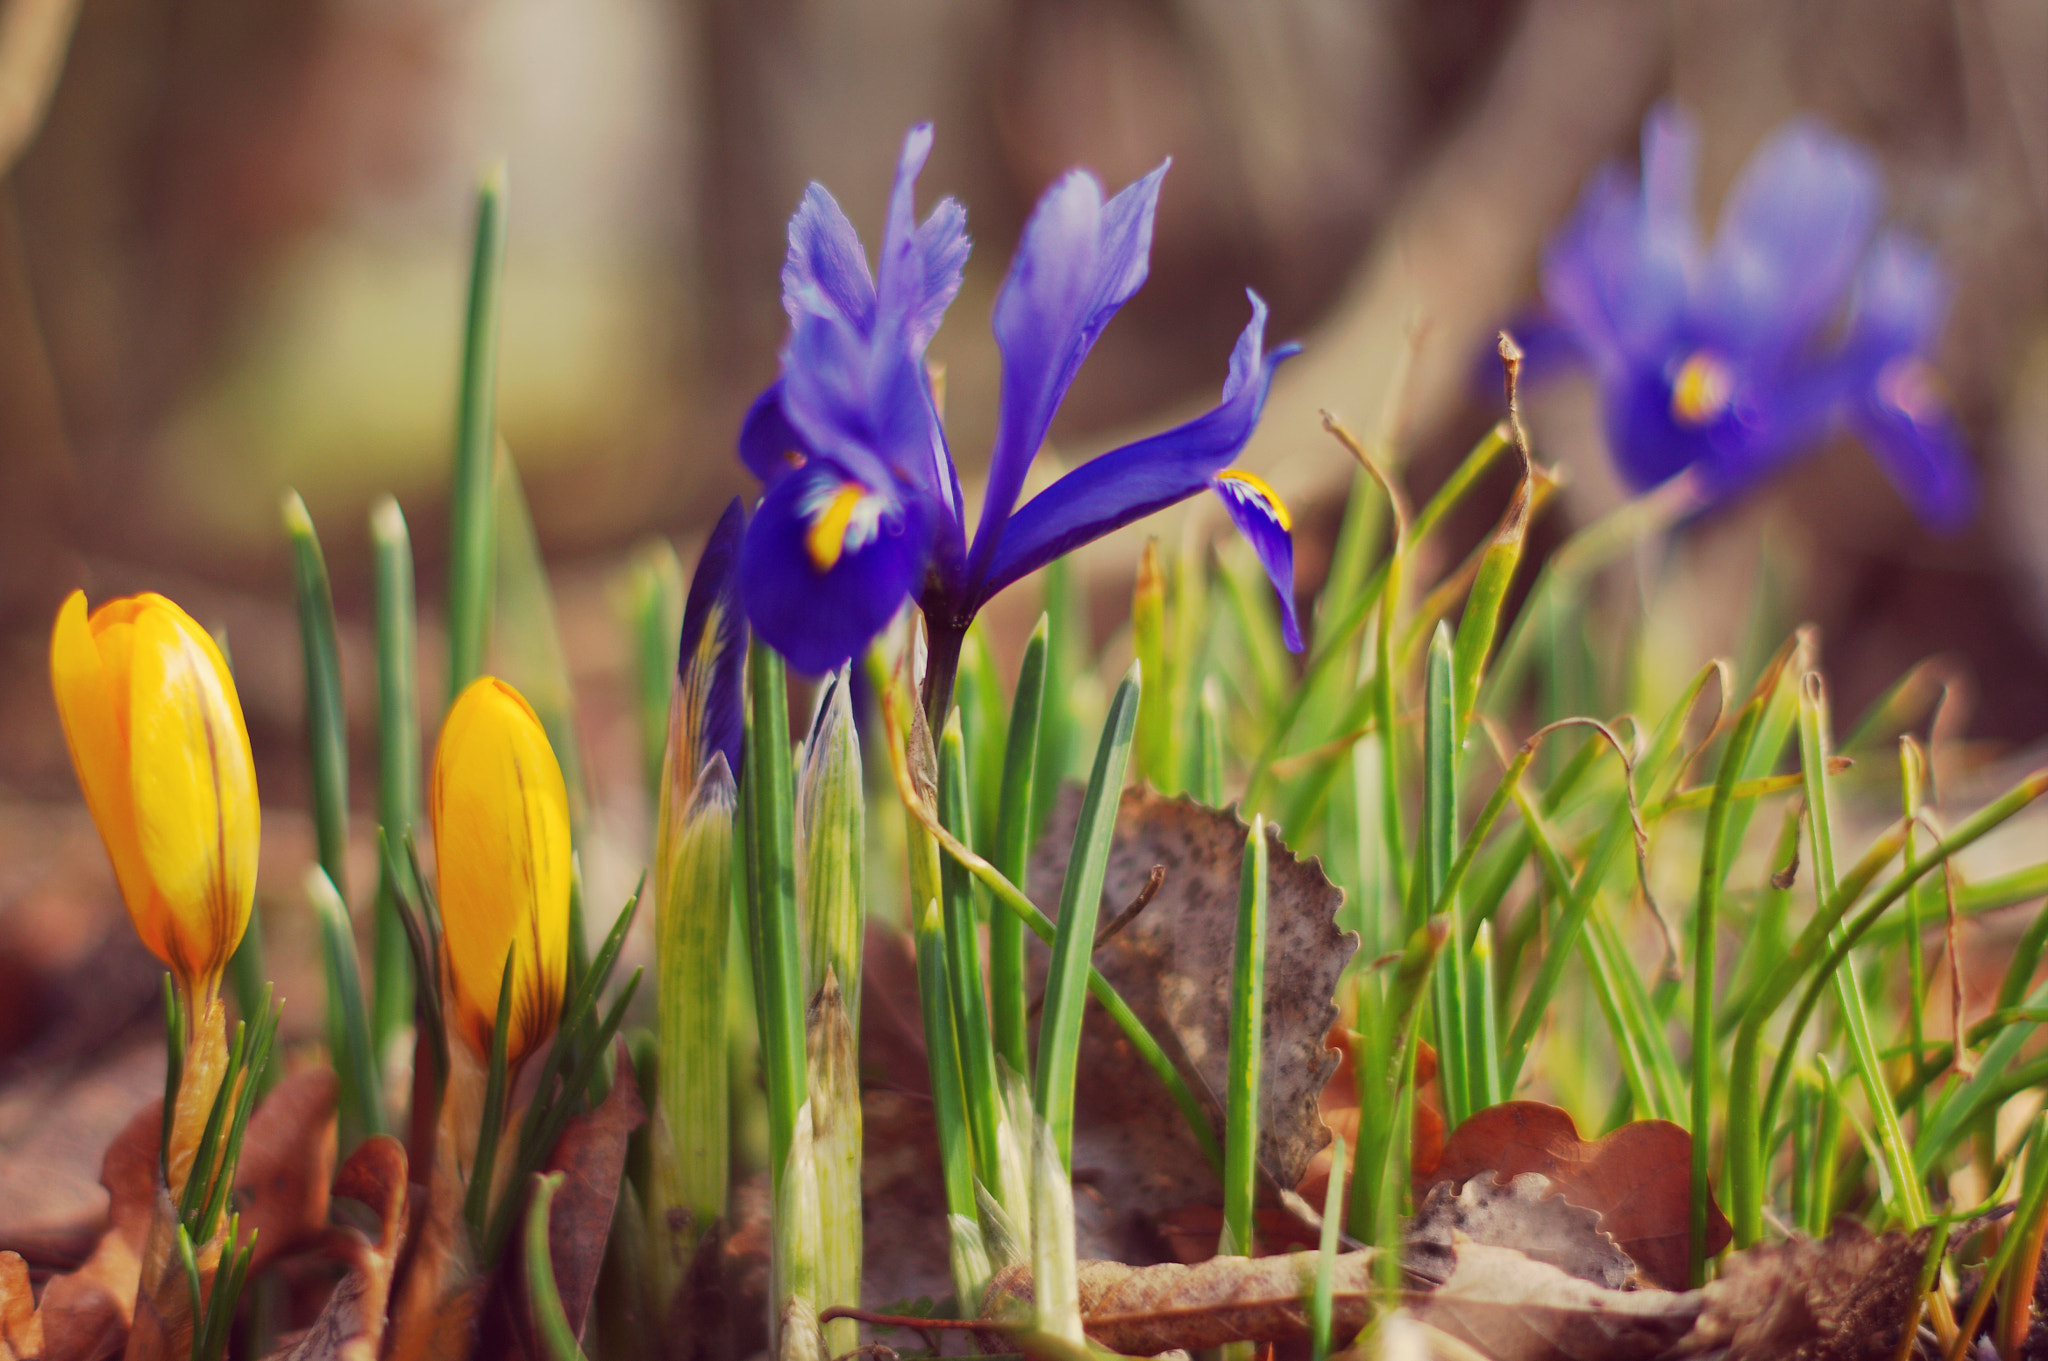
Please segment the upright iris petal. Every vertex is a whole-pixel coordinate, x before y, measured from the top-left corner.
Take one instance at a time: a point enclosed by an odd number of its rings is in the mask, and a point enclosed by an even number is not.
[[[1069,173],[1042,197],[1026,226],[993,315],[994,328],[1003,359],[1003,383],[997,439],[991,458],[986,497],[970,558],[970,573],[983,573],[998,547],[1005,524],[1057,409],[1089,351],[1114,313],[1141,287],[1149,268],[1149,251],[1159,190],[1167,162],[1104,203],[1099,183],[1083,170]]]
[[[1541,283],[1550,316],[1537,347],[1553,360],[1569,352],[1588,364],[1601,387],[1608,441],[1624,479],[1641,491],[1691,469],[1710,494],[1728,498],[1757,483],[1846,423],[1865,438],[1894,482],[1925,521],[1952,529],[1968,515],[1973,493],[1967,458],[1924,358],[1939,329],[1943,301],[1939,270],[1925,251],[1893,233],[1875,234],[1883,195],[1878,170],[1867,153],[1809,123],[1796,123],[1768,138],[1736,180],[1712,244],[1700,242],[1691,216],[1696,137],[1684,116],[1665,106],[1645,123],[1640,183],[1610,168],[1587,189],[1576,215],[1545,253]]]
[[[1283,599],[1294,643],[1291,546],[1285,509],[1218,478],[1256,426],[1274,366],[1294,349],[1263,354],[1264,304],[1253,297],[1253,321],[1237,344],[1221,404],[1202,418],[1092,460],[1018,509],[1017,498],[1060,402],[1103,328],[1145,279],[1162,166],[1106,201],[1094,177],[1075,171],[1046,191],[1027,226],[995,308],[994,326],[1004,362],[1001,407],[987,495],[971,549],[965,542],[961,491],[924,365],[924,350],[957,289],[967,249],[963,212],[948,199],[917,224],[913,184],[930,151],[930,128],[913,128],[899,159],[878,266],[871,275],[852,228],[830,195],[814,184],[791,222],[783,295],[792,323],[780,377],[751,407],[738,440],[741,460],[763,483],[764,495],[741,550],[742,597],[754,628],[800,670],[822,674],[849,660],[914,597],[938,636],[959,637],[982,605],[1002,588],[1069,549],[1214,485],[1255,544]]]

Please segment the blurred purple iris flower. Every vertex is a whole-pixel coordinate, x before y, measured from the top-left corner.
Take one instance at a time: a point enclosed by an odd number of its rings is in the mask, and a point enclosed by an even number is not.
[[[912,597],[923,611],[945,690],[959,639],[982,605],[1005,587],[1072,549],[1203,490],[1216,491],[1280,592],[1288,645],[1298,649],[1289,512],[1262,480],[1227,467],[1257,424],[1273,371],[1296,347],[1263,351],[1265,304],[1251,294],[1252,319],[1235,344],[1220,404],[1196,420],[1093,458],[1018,506],[1023,483],[1061,400],[1102,329],[1145,279],[1163,165],[1108,200],[1087,172],[1073,171],[1044,193],[1025,228],[992,317],[1003,364],[999,422],[979,524],[970,543],[963,497],[925,368],[925,350],[958,288],[969,248],[963,208],[949,197],[919,225],[914,216],[914,182],[930,151],[932,130],[924,124],[908,133],[898,164],[877,268],[872,275],[856,231],[830,194],[814,182],[791,221],[782,290],[791,325],[779,379],[754,402],[740,434],[739,456],[765,487],[739,557],[742,599],[753,627],[800,671],[828,672],[858,653]]]
[[[1807,121],[1779,129],[1754,153],[1730,192],[1711,247],[1700,241],[1693,209],[1697,136],[1687,117],[1665,105],[1652,112],[1644,127],[1640,182],[1611,166],[1586,190],[1574,218],[1544,255],[1541,283],[1552,326],[1532,335],[1532,358],[1562,349],[1589,364],[1601,390],[1608,441],[1625,479],[1640,492],[1693,468],[1708,496],[1725,499],[1751,486],[1847,424],[1870,449],[1901,494],[1931,528],[1954,530],[1968,520],[1975,502],[1974,483],[1960,437],[1926,360],[1947,309],[1946,283],[1930,251],[1901,233],[1879,227],[1883,185],[1878,168],[1865,151]]]

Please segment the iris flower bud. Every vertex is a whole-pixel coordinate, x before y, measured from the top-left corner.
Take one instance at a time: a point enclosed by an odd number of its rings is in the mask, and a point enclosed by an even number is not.
[[[259,806],[249,740],[232,675],[213,639],[176,604],[156,593],[110,600],[88,616],[84,592],[74,590],[60,609],[51,644],[51,677],[59,714],[84,797],[109,854],[128,910],[143,944],[172,970],[180,987],[204,1009],[249,922],[259,850]]]
[[[569,949],[571,849],[565,781],[541,723],[524,697],[503,681],[487,676],[473,682],[456,698],[443,724],[434,761],[430,798],[446,971],[455,1027],[481,1055],[489,1055],[508,953],[512,961],[507,1056],[514,1067],[550,1037],[560,1018]]]

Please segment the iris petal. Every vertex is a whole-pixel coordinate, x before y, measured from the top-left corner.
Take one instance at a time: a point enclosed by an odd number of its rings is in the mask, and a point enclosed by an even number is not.
[[[1798,349],[1837,311],[1872,235],[1881,205],[1882,187],[1878,169],[1866,152],[1815,124],[1799,121],[1771,135],[1745,165],[1727,200],[1702,287],[1702,320],[1720,342],[1760,354],[1781,355]]]
[[[811,183],[788,227],[788,248],[782,275],[785,309],[793,321],[804,311],[831,310],[865,330],[872,326],[876,305],[876,291],[858,235],[836,200],[823,185]]]
[[[1244,445],[1258,422],[1274,369],[1299,349],[1287,344],[1269,354],[1262,352],[1266,305],[1252,293],[1253,317],[1236,344],[1220,405],[1190,423],[1101,455],[1068,473],[1016,511],[1005,528],[984,582],[972,591],[975,607],[1013,582],[1071,550],[1204,489]]]
[[[803,438],[790,423],[782,408],[783,380],[779,378],[755,399],[743,420],[738,446],[742,464],[767,487],[808,458],[809,450]]]
[[[739,769],[743,730],[741,696],[746,634],[738,599],[738,563],[746,519],[740,499],[734,497],[708,537],[693,574],[683,616],[678,657],[678,679],[683,695],[680,739],[686,744],[680,769],[692,778],[714,751],[724,753],[729,768]]]
[[[1071,172],[1042,196],[1026,226],[994,310],[994,330],[1002,355],[1002,385],[998,431],[989,469],[986,497],[969,559],[969,577],[983,574],[998,552],[1005,525],[1056,410],[1102,329],[1145,280],[1158,193],[1168,163],[1164,163],[1104,204],[1099,183],[1084,171]]]
[[[1300,652],[1303,648],[1294,595],[1294,559],[1291,535],[1291,519],[1283,502],[1268,484],[1252,474],[1229,470],[1215,476],[1210,485],[1223,503],[1233,523],[1249,541],[1276,592],[1281,606],[1284,642],[1291,652]]]
[[[1931,528],[1950,533],[1966,525],[1976,508],[1976,482],[1954,419],[1921,361],[1906,356],[1883,368],[1852,411],[1851,422],[1873,452],[1894,486]]]
[[[818,571],[806,544],[819,502],[837,490],[843,474],[820,461],[783,479],[764,496],[745,535],[739,558],[740,589],[747,615],[757,632],[799,671],[822,675],[849,660],[889,623],[924,574],[932,530],[929,513],[918,498],[871,491],[889,499],[871,536],[860,542],[850,536],[830,570]]]
[[[930,123],[911,128],[902,148],[891,195],[883,243],[878,287],[880,311],[899,321],[903,342],[920,357],[958,291],[970,244],[965,232],[965,209],[950,197],[941,201],[920,228],[914,219],[914,186],[931,150],[933,135]]]

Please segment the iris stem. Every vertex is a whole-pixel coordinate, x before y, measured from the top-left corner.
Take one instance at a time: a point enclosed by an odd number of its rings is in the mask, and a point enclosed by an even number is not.
[[[961,651],[966,637],[966,626],[945,624],[926,614],[927,638],[927,662],[921,697],[930,729],[935,733],[942,731],[951,708]]]

